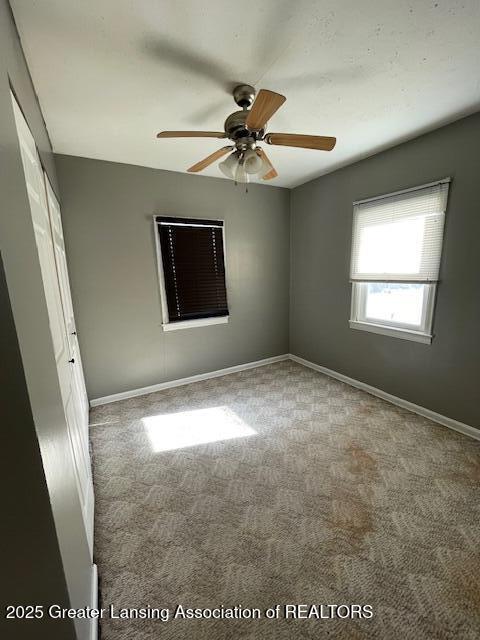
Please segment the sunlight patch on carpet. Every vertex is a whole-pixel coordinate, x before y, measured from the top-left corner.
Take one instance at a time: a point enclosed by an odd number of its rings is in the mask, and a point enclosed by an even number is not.
[[[255,435],[256,431],[246,424],[239,416],[226,406],[220,406],[203,409],[158,415],[143,418],[142,420],[154,452],[166,451],[210,443]]]

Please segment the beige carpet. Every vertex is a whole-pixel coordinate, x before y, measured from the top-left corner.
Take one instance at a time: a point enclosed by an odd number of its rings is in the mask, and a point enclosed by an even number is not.
[[[195,620],[102,620],[102,640],[205,639],[295,640],[312,638],[411,640],[480,638],[479,486],[480,474],[480,443],[289,361],[95,408],[91,414],[96,500],[96,558],[99,568],[103,606],[132,607],[256,607],[262,610],[279,604],[372,605],[372,619],[325,619]]]

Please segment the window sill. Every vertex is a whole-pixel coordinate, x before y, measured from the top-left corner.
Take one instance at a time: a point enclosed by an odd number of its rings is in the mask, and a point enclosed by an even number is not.
[[[371,332],[396,338],[414,341],[426,344],[431,344],[433,335],[426,334],[421,332],[398,328],[377,324],[356,321],[350,320],[349,322],[350,328]]]
[[[222,316],[218,317],[205,318],[190,320],[175,322],[167,323],[163,323],[162,327],[164,331],[171,331],[183,329],[187,329],[220,324],[224,324],[229,322],[229,316]]]

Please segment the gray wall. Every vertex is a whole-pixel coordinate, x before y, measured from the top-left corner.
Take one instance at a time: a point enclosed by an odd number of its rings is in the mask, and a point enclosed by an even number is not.
[[[229,181],[67,156],[55,156],[62,197],[62,213],[77,326],[89,397],[94,398],[252,361],[288,352],[289,256],[289,192],[283,189],[251,184],[247,193]],[[231,320],[227,324],[168,332],[162,330],[159,291],[152,214],[225,219],[227,285]]]
[[[0,188],[1,198],[0,221],[0,248],[5,276],[0,283],[0,338],[2,374],[9,373],[0,385],[2,394],[2,416],[1,427],[2,451],[7,459],[2,464],[2,489],[8,492],[2,503],[1,541],[7,559],[2,563],[2,606],[7,600],[53,602],[82,606],[88,602],[90,587],[90,564],[60,393],[38,257],[30,212],[9,89],[10,80],[33,133],[52,183],[56,187],[54,164],[47,133],[21,48],[8,3],[0,0]],[[53,626],[44,620],[33,625],[10,622],[4,637],[66,639],[74,638],[74,627],[70,622]],[[78,631],[87,637],[84,623],[78,623]]]
[[[292,236],[290,349],[292,353],[459,421],[480,428],[479,382],[480,378],[480,333],[478,329],[480,314],[480,252],[478,248],[480,233],[479,181],[480,173],[480,114],[477,114],[298,187],[291,193],[291,232]],[[352,227],[352,201],[429,182],[447,176],[452,177],[445,231],[443,255],[434,324],[434,338],[431,346],[352,329],[348,326],[351,293],[349,270]]]
[[[2,607],[0,626],[5,625],[4,636],[21,640],[28,638],[71,638],[73,629],[72,621],[56,622],[47,618],[40,621],[5,621],[4,616],[4,606],[8,604],[33,603],[48,607],[53,601],[68,607],[68,596],[43,467],[33,421],[2,263],[0,256],[0,351],[1,357],[0,378],[0,416],[2,447],[2,479],[0,486],[2,513],[0,540],[4,552],[2,556],[2,574],[0,582],[0,603]]]

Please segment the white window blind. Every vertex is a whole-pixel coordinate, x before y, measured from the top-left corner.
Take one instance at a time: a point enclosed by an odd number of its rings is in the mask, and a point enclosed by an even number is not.
[[[442,245],[444,221],[448,195],[449,181],[436,184],[355,204],[354,211],[351,268],[351,281],[404,282],[436,282],[438,278]]]

